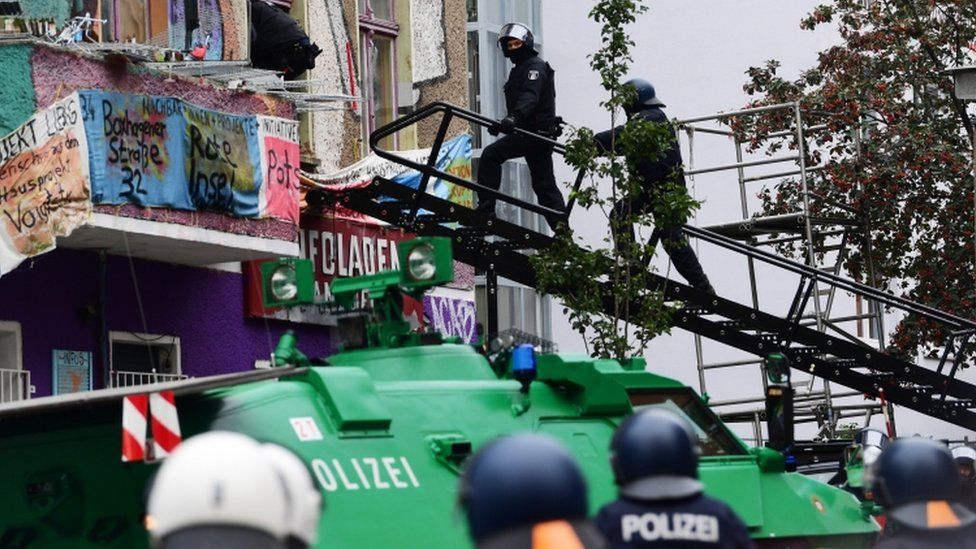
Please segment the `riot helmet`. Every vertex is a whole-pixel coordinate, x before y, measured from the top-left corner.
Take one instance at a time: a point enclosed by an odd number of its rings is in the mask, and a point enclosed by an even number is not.
[[[318,530],[322,507],[322,499],[307,468],[301,459],[289,450],[274,444],[266,443],[260,447],[275,468],[284,484],[289,497],[289,502],[286,544],[287,549],[304,549],[314,545],[318,538]]]
[[[952,455],[957,466],[958,470],[964,481],[971,482],[976,482],[976,470],[973,469],[976,467],[976,449],[966,446],[959,446],[951,450]]]
[[[250,549],[279,549],[284,547],[282,541],[287,533],[288,517],[288,497],[284,486],[273,465],[256,441],[237,433],[215,431],[192,437],[181,444],[163,463],[156,476],[149,496],[147,523],[154,546],[163,549],[215,549],[227,547]]]
[[[497,46],[502,50],[504,57],[513,57],[517,52],[534,50],[534,36],[531,29],[526,24],[515,22],[511,22],[502,26],[499,32],[499,37],[497,41]],[[514,41],[518,41],[518,46],[509,44]]]
[[[885,507],[892,519],[911,528],[922,529],[949,528],[967,526],[976,522],[976,515],[957,502],[961,496],[961,479],[949,451],[944,445],[928,439],[909,438],[895,441],[884,450],[874,467],[874,492],[876,500]]]
[[[646,107],[652,107],[654,106],[667,107],[656,95],[656,91],[653,85],[649,81],[639,78],[629,80],[622,85],[627,86],[633,86],[636,90],[636,97],[629,104],[625,106],[625,110],[628,114],[637,112]]]
[[[617,429],[611,441],[610,461],[621,496],[645,501],[683,498],[702,493],[702,484],[698,481],[697,468],[700,451],[696,437],[685,422],[673,413],[662,409],[650,409],[636,413],[625,420]]]
[[[518,434],[499,438],[482,447],[470,460],[461,477],[458,502],[465,512],[472,540],[478,542],[514,529],[551,521],[585,519],[588,512],[587,486],[581,471],[575,460],[561,444],[551,437],[537,434]]]

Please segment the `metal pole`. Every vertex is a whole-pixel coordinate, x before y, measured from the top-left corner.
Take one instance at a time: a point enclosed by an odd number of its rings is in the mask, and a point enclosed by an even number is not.
[[[490,264],[485,274],[486,288],[487,320],[486,333],[486,341],[496,336],[499,330],[498,321],[498,286],[497,275],[494,264]]]

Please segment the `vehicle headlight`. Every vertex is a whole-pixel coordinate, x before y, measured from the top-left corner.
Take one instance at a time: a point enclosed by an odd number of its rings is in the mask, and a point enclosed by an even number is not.
[[[434,248],[428,244],[421,244],[410,250],[407,259],[407,271],[412,280],[430,280],[434,278],[436,271]]]
[[[298,295],[297,275],[296,270],[293,265],[283,264],[275,268],[271,276],[271,292],[275,299],[282,301],[288,301],[293,299]]]

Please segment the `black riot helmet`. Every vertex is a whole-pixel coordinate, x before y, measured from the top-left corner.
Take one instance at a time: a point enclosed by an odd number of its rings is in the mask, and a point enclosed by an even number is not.
[[[519,434],[499,438],[482,447],[470,460],[461,477],[459,495],[459,502],[465,512],[471,537],[477,542],[509,530],[555,520],[569,520],[585,519],[588,512],[587,486],[577,463],[564,447],[551,437],[535,434]]]
[[[976,449],[966,446],[958,446],[952,449],[951,453],[958,468],[965,481],[972,482],[976,481]],[[966,468],[967,474],[961,471]]]
[[[619,426],[612,439],[610,456],[611,464],[621,496],[641,500],[680,499],[700,493],[703,488],[697,477],[697,468],[700,451],[696,437],[685,422],[672,412],[660,409],[652,409],[639,412],[628,418]]]
[[[649,81],[637,78],[629,80],[622,85],[627,86],[633,86],[636,90],[636,99],[624,108],[629,113],[639,112],[643,108],[657,106],[663,107],[667,106],[657,97],[655,88]]]
[[[895,440],[883,452],[875,465],[874,479],[874,491],[877,501],[884,506],[892,519],[911,528],[922,529],[965,526],[976,523],[976,515],[957,502],[962,494],[961,478],[949,450],[943,445],[932,440],[917,438]]]
[[[516,51],[525,51],[534,50],[534,36],[531,29],[527,25],[516,22],[512,22],[504,25],[500,28],[497,44],[502,51],[505,57],[512,57]],[[508,49],[508,42],[512,40],[517,40],[522,42],[522,46],[513,50]]]

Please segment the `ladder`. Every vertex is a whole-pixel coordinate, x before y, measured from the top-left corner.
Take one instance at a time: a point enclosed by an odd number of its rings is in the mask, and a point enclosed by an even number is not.
[[[800,279],[787,314],[778,315],[719,296],[704,294],[687,285],[651,272],[650,279],[668,302],[679,304],[671,317],[674,326],[760,357],[776,351],[787,357],[792,368],[852,389],[853,393],[881,399],[969,429],[976,429],[976,386],[959,378],[965,347],[976,337],[976,323],[881,291],[812,266],[790,260],[716,232],[685,225],[686,235],[783,271]],[[426,192],[429,181],[440,179],[478,191],[536,213],[552,213],[543,207],[511,198],[436,168],[436,157],[451,124],[460,121],[489,126],[495,122],[476,113],[445,103],[434,103],[375,131],[370,138],[371,146],[378,156],[419,171],[423,175],[417,190],[378,176],[367,186],[354,189],[317,189],[326,203],[336,204],[421,235],[450,237],[456,259],[483,270],[491,277],[501,276],[530,287],[536,287],[536,276],[528,258],[553,243],[549,236],[448,201]],[[949,334],[944,355],[936,369],[924,367],[839,333],[819,330],[804,318],[804,312],[818,287],[843,291],[943,326]],[[378,146],[379,140],[436,115],[442,119],[426,164],[416,162]],[[529,138],[549,141],[545,137],[523,132]],[[608,311],[613,301],[609,295],[604,297]]]
[[[860,246],[868,281],[875,281],[868,224],[864,215],[842,204],[828,203],[843,213],[826,216],[814,210],[811,199],[827,200],[809,191],[809,177],[824,167],[807,165],[809,153],[808,139],[827,126],[807,125],[799,103],[792,102],[746,109],[677,121],[679,139],[684,133],[690,162],[684,174],[692,181],[698,175],[734,172],[737,178],[741,216],[738,220],[705,227],[711,231],[759,247],[794,246],[794,252],[803,256],[806,265],[839,276],[852,247]],[[865,342],[873,338],[873,348],[884,352],[884,315],[877,303],[857,298],[842,311],[838,305],[843,298],[834,286],[816,284],[802,312],[802,320],[806,325]],[[817,435],[834,439],[840,420],[862,416],[866,426],[879,407],[877,403],[851,403],[851,398],[860,396],[855,392],[835,393],[825,380],[819,389],[815,387],[816,376],[796,382],[796,422],[816,422],[819,428]],[[802,199],[799,211],[761,216],[750,213],[748,195],[752,185],[771,180],[790,182]],[[710,401],[725,421],[752,422],[756,444],[762,444],[762,420],[765,416],[764,395],[754,397]],[[748,368],[757,370],[764,394],[768,382],[759,359],[707,361],[701,335],[694,336],[700,393],[708,394],[707,376],[720,370]],[[715,135],[733,145],[734,161],[716,165],[696,166],[696,143]],[[747,260],[751,303],[757,309],[760,305],[755,260],[749,256]],[[762,136],[746,135],[741,129],[760,117],[772,124]],[[747,156],[752,148],[785,141],[790,145],[769,154]],[[862,337],[865,331],[871,338]]]

